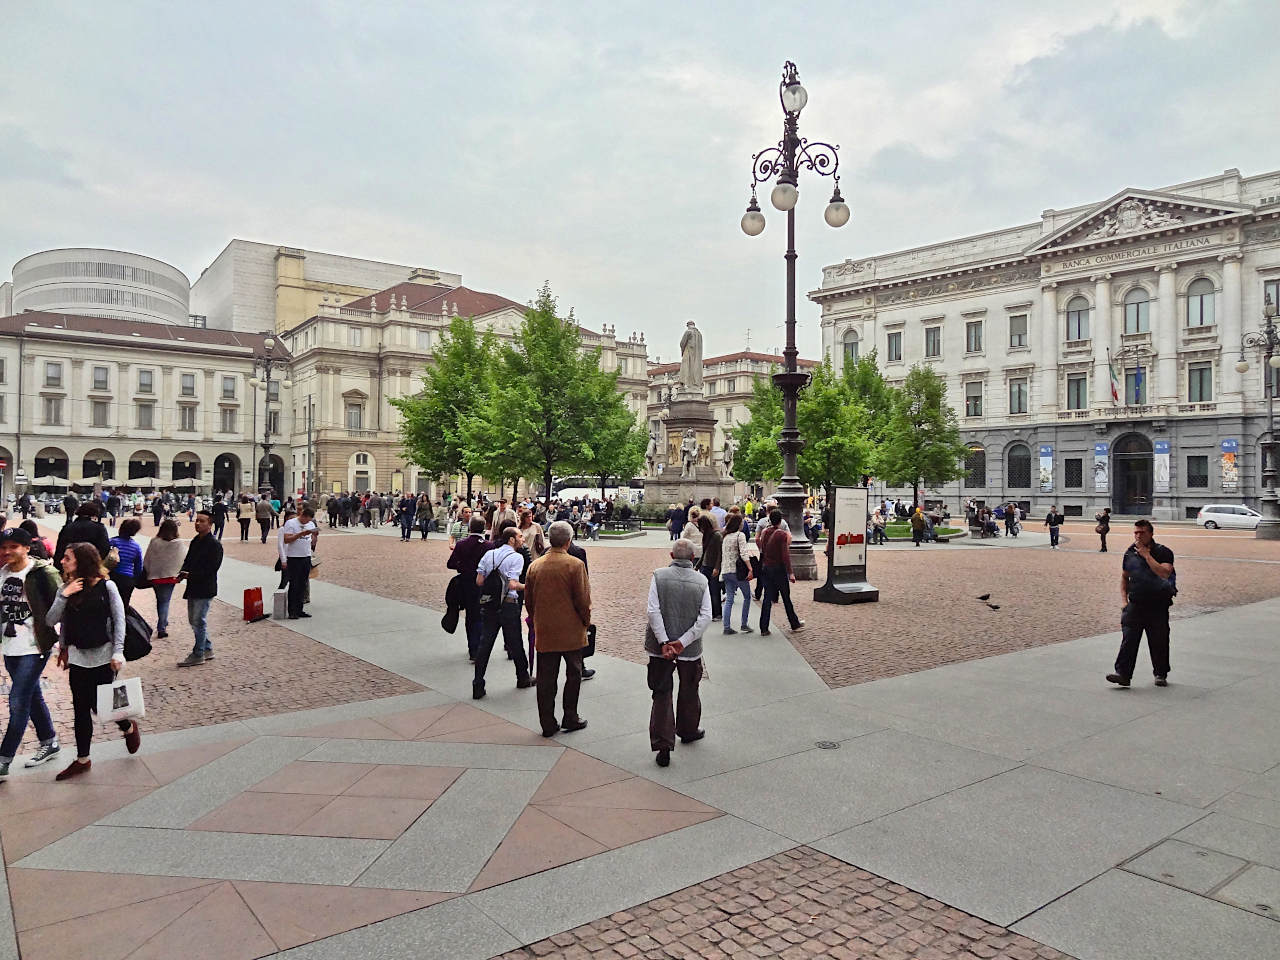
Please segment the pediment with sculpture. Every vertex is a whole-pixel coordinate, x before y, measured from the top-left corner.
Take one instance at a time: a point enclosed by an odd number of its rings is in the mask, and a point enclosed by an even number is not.
[[[1055,253],[1079,246],[1096,246],[1113,241],[1176,230],[1222,224],[1252,213],[1253,208],[1245,204],[1183,196],[1132,191],[1124,191],[1038,240],[1024,251],[1028,255]]]

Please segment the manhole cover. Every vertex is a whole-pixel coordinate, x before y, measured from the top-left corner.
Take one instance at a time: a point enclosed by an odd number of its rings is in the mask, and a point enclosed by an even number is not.
[[[839,742],[826,740],[817,741],[815,745],[820,749],[829,750],[839,749],[840,745]]]

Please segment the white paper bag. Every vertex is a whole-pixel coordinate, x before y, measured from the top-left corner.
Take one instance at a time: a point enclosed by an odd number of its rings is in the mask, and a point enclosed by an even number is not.
[[[141,680],[137,677],[122,678],[118,677],[111,683],[99,685],[97,689],[97,722],[104,724],[117,721],[144,717],[145,713]]]
[[[273,595],[273,618],[279,620],[287,619],[288,613],[288,593],[286,589],[277,589]]]

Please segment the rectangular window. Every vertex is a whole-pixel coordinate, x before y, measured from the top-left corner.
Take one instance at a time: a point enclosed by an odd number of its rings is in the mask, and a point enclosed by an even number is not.
[[[925,347],[924,354],[926,358],[935,358],[940,357],[942,352],[941,327],[935,326],[925,328]]]
[[[95,400],[91,402],[91,418],[92,426],[100,428],[108,426],[108,411],[109,405],[107,401]]]
[[[1083,486],[1083,460],[1080,458],[1069,458],[1064,460],[1064,487],[1068,489],[1081,489]]]
[[[346,416],[346,428],[356,430],[362,429],[363,409],[363,405],[359,403],[347,403],[345,408]]]
[[[154,428],[154,404],[150,403],[138,403],[136,406],[136,424],[138,429],[150,430]]]
[[[1009,381],[1009,414],[1026,414],[1028,409],[1028,381],[1025,377]]]
[[[734,420],[734,411],[732,407],[726,409],[724,420],[725,424],[729,425],[733,424]]]
[[[43,400],[43,425],[49,425],[58,426],[62,425],[62,399],[55,397],[45,397]]]
[[[0,422],[4,422],[6,418],[5,415],[5,395],[0,393]]]
[[[983,349],[983,321],[970,321],[966,323],[966,353],[981,353]]]
[[[1209,402],[1213,400],[1212,363],[1190,364],[1188,370],[1188,403]]]
[[[965,383],[965,417],[982,417],[982,395],[983,385],[979,380]]]
[[[430,332],[426,330],[420,330],[416,332],[416,343],[417,349],[425,351],[430,350]]]
[[[1124,334],[1137,334],[1149,332],[1149,311],[1150,301],[1145,298],[1145,294],[1140,294],[1132,299],[1127,298],[1124,307]]]
[[[1187,456],[1186,460],[1187,488],[1207,488],[1209,484],[1209,474],[1208,457],[1204,455]]]
[[[707,380],[709,381],[705,381],[706,393],[709,396],[714,396],[716,393],[717,381]]]
[[[1067,311],[1067,341],[1089,340],[1089,309],[1079,309]]]
[[[45,367],[45,387],[61,388],[63,384],[62,377],[62,362],[46,362]]]
[[[182,396],[191,397],[195,396],[195,383],[196,379],[194,373],[182,373],[180,376],[180,393]]]
[[[1280,398],[1280,368],[1268,368],[1269,372],[1270,389],[1271,391],[1270,396]]]
[[[886,354],[887,362],[901,362],[903,358],[902,355],[902,332],[889,332],[887,336]]]
[[[193,432],[196,431],[197,408],[193,405],[184,405],[179,407],[179,431]]]
[[[236,395],[237,378],[233,376],[222,376],[222,399],[235,399]]]
[[[0,357],[0,384],[6,383],[5,376],[5,359]]]
[[[1023,314],[1009,316],[1009,347],[1024,347],[1028,345],[1028,316]]]
[[[267,398],[269,402],[277,402],[280,398],[280,381],[274,379],[267,382]]]
[[[1280,307],[1280,279],[1275,280],[1268,280],[1264,282],[1264,305],[1267,298],[1274,304]]]
[[[92,389],[96,391],[105,391],[109,389],[109,372],[107,366],[94,366],[92,372]]]
[[[274,435],[280,433],[280,411],[267,411],[267,432]]]
[[[733,378],[731,378],[726,381],[725,393],[732,393],[736,391],[736,380]]]
[[[1125,371],[1125,404],[1130,405],[1145,405],[1147,401],[1147,371],[1141,367]]]
[[[139,370],[138,375],[138,393],[152,394],[154,390],[154,371],[150,370]]]
[[[354,347],[361,347],[363,338],[362,336],[363,332],[361,328],[357,327],[349,327],[349,346]]]
[[[1087,410],[1088,397],[1087,390],[1087,374],[1067,376],[1067,409],[1072,410]]]
[[[234,433],[236,429],[237,410],[234,408],[222,408],[220,411],[220,424],[221,432],[226,433]]]

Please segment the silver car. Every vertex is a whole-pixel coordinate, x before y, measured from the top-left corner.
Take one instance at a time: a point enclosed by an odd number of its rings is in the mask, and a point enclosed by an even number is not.
[[[1197,516],[1197,523],[1208,529],[1226,528],[1255,529],[1261,518],[1261,514],[1245,506],[1230,504],[1214,504],[1202,506]]]

